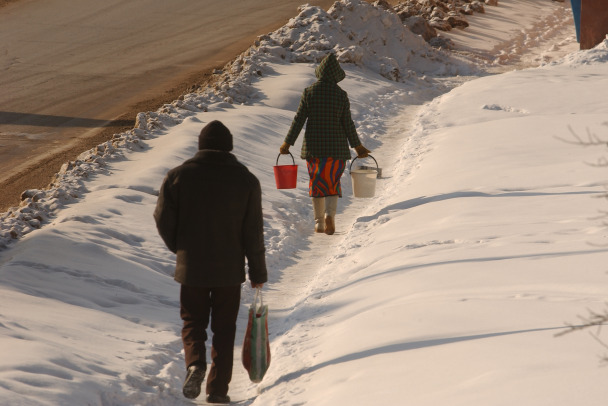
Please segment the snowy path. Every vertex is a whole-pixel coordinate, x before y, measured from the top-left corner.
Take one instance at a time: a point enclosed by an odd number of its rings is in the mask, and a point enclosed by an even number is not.
[[[273,361],[269,374],[281,377],[273,382],[267,379],[258,385],[251,384],[246,374],[240,371],[240,346],[235,354],[235,372],[230,391],[233,400],[239,405],[262,405],[255,401],[257,394],[262,393],[268,386],[275,387],[286,381],[298,379],[310,365],[311,360],[303,359],[298,355],[301,349],[307,348],[308,336],[314,336],[314,330],[323,326],[323,314],[331,309],[317,308],[315,304],[323,295],[318,293],[330,288],[333,284],[333,264],[336,259],[347,255],[352,246],[352,239],[358,219],[370,210],[379,196],[385,193],[391,182],[392,172],[406,149],[411,158],[418,149],[410,144],[419,140],[408,140],[416,112],[423,106],[417,105],[407,106],[396,114],[391,111],[392,98],[403,98],[403,89],[378,98],[379,109],[391,112],[385,116],[376,116],[377,123],[364,123],[372,128],[385,127],[386,131],[382,136],[382,144],[372,152],[383,172],[383,177],[377,180],[376,197],[369,199],[353,198],[351,181],[347,169],[342,179],[343,197],[339,202],[336,220],[336,233],[332,236],[313,233],[313,222],[311,218],[304,221],[308,227],[306,241],[300,245],[306,248],[296,254],[296,263],[281,270],[279,274],[271,274],[269,283],[265,288],[264,300],[269,306],[270,313],[269,324]],[[416,158],[408,161],[406,171],[414,170],[417,163]],[[276,399],[277,404],[289,405],[291,401],[287,399]],[[245,315],[241,313],[240,328],[246,324]],[[373,161],[367,159],[360,164],[373,165]],[[236,337],[242,337],[245,331],[238,331]],[[304,204],[308,204],[309,197],[304,196]]]
[[[381,139],[381,144],[370,138],[370,145],[378,145],[371,151],[382,171],[382,178],[377,180],[375,198],[366,199],[353,197],[351,179],[347,169],[342,179],[343,197],[339,201],[336,223],[336,233],[332,236],[313,233],[313,221],[309,212],[308,218],[300,219],[298,227],[305,227],[301,234],[305,241],[297,242],[300,248],[287,266],[270,275],[270,283],[266,285],[264,299],[270,310],[269,326],[273,361],[267,377],[260,385],[251,384],[240,363],[240,346],[235,353],[235,372],[230,391],[232,398],[240,405],[264,405],[263,401],[256,403],[256,396],[266,390],[294,380],[305,384],[306,379],[299,380],[315,362],[301,356],[301,351],[315,345],[308,340],[315,337],[315,330],[323,328],[324,314],[332,310],[317,306],[324,293],[341,281],[336,280],[335,262],[348,255],[358,246],[372,244],[365,232],[367,226],[365,216],[375,213],[383,207],[383,195],[390,195],[391,189],[400,187],[398,183],[402,177],[415,172],[427,149],[425,138],[414,135],[418,114],[434,96],[438,96],[463,83],[470,78],[461,77],[438,80],[432,90],[426,89],[414,94],[408,85],[391,84],[395,89],[379,94],[375,100],[366,100],[366,109],[371,105],[377,107],[373,111],[358,115],[356,119],[359,132],[368,137],[365,128],[383,132],[372,136]],[[305,190],[298,193],[298,205],[310,206],[308,194]],[[247,317],[242,310],[237,337],[243,337]],[[290,389],[285,399],[274,399],[276,405],[291,405],[289,395],[295,389]],[[373,160],[367,159],[353,164],[374,165]],[[244,302],[248,304],[247,292],[245,288]],[[404,104],[403,100],[410,100],[410,104]],[[356,272],[356,262],[351,269]],[[396,173],[401,174],[397,180]]]

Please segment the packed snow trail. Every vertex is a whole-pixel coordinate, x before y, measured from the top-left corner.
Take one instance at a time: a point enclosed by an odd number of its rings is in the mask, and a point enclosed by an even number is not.
[[[323,327],[323,314],[331,310],[316,307],[316,303],[323,295],[319,293],[331,286],[334,260],[342,256],[352,248],[352,235],[358,232],[356,228],[357,218],[366,212],[373,199],[353,198],[352,183],[347,169],[342,179],[343,197],[339,200],[335,235],[329,236],[313,232],[314,224],[311,213],[305,213],[301,232],[306,240],[305,247],[295,254],[295,263],[271,275],[264,295],[265,301],[269,306],[269,326],[273,361],[264,381],[258,385],[251,384],[244,374],[234,373],[231,394],[235,400],[245,399],[244,405],[262,405],[265,401],[255,402],[255,396],[269,386],[275,388],[283,382],[300,379],[298,371],[306,370],[311,360],[302,357],[303,350],[307,347],[307,337],[314,334],[314,329]],[[407,90],[394,90],[370,102],[386,114],[373,116],[377,122],[357,121],[358,126],[382,131],[382,144],[373,149],[372,154],[383,171],[383,176],[376,181],[376,196],[384,194],[398,160],[404,152],[404,143],[409,158],[406,170],[414,170],[418,148],[404,138],[408,133],[407,127],[420,107],[421,99],[414,104],[404,107],[401,101],[406,98]],[[366,159],[354,162],[353,169],[360,164],[373,165],[373,161]],[[279,405],[290,405],[290,398],[273,399]],[[305,205],[310,205],[307,194],[299,197]],[[238,326],[243,326],[247,320],[241,319]],[[240,359],[236,358],[235,365],[240,368]],[[347,77],[354,72],[347,68]],[[301,171],[300,176],[307,177]]]

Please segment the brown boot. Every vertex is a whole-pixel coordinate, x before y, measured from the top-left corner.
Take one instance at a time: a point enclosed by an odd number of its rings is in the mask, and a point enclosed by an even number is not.
[[[335,231],[335,229],[334,218],[331,216],[330,215],[326,215],[325,218],[325,228],[324,232],[328,235],[333,235]]]

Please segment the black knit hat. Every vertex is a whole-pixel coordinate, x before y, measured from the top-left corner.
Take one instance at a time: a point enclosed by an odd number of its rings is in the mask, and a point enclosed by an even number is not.
[[[207,124],[201,131],[199,138],[199,150],[205,149],[225,151],[231,151],[233,148],[233,144],[232,135],[226,126],[218,120],[214,120]]]

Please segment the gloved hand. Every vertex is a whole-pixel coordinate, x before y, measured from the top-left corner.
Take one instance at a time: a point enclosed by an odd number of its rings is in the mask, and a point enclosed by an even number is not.
[[[280,154],[289,154],[289,152],[290,144],[289,144],[285,142],[281,145],[280,150]]]
[[[358,145],[360,146],[355,147],[355,149],[357,153],[357,157],[359,158],[363,158],[368,157],[369,153],[371,153],[371,151],[370,151],[362,145]]]

